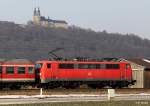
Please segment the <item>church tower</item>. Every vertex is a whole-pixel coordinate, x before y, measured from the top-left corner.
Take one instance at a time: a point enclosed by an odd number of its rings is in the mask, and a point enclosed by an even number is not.
[[[40,25],[41,21],[41,17],[40,8],[36,8],[34,9],[33,18],[33,23],[37,25]]]

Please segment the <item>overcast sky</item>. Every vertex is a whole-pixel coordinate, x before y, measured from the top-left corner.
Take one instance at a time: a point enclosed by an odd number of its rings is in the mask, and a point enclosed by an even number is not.
[[[14,21],[21,24],[27,22],[27,21],[32,19],[33,11],[34,7],[40,6],[41,11],[42,15],[46,16],[50,16],[50,18],[54,19],[58,19],[65,20],[71,25],[76,25],[85,28],[90,28],[97,31],[107,30],[109,32],[117,32],[125,34],[128,33],[133,33],[145,38],[149,38],[150,40],[150,0],[0,0],[0,20],[3,21]]]

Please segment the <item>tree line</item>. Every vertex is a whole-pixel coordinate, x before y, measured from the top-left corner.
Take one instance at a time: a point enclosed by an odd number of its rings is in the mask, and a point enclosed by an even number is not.
[[[28,25],[22,25],[16,24],[12,22],[2,22],[1,20],[0,25],[0,58],[24,58],[32,60],[48,59],[49,57],[48,52],[57,48],[64,48],[61,50],[56,52],[57,55],[61,57],[69,58],[76,57],[85,57],[102,58],[106,57],[125,58],[149,58],[150,56],[150,40],[141,38],[139,36],[132,34],[109,33],[106,31],[101,31],[97,32],[93,31],[93,30],[80,28],[75,26],[71,26],[67,29],[50,28],[46,28],[38,26]]]

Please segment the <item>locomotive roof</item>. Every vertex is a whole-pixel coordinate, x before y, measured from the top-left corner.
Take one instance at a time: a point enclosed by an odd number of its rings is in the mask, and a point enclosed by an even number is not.
[[[74,61],[76,60],[72,61],[74,60],[70,61],[72,60],[68,61],[63,61],[49,60],[40,60],[42,61],[38,61],[36,62],[49,63],[130,63],[125,61],[119,61],[121,62],[117,61]]]

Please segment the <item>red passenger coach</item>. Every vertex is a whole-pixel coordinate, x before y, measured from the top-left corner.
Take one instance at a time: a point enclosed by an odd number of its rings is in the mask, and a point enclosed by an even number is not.
[[[3,88],[8,87],[14,89],[19,88],[23,85],[32,84],[35,80],[34,65],[33,63],[27,60],[21,59],[15,59],[17,60],[12,60],[1,62],[0,67],[0,87]]]
[[[51,88],[59,87],[72,88],[76,88],[83,84],[85,84],[92,88],[100,88],[108,86],[111,87],[115,88],[117,87],[121,88],[122,87],[127,87],[132,84],[133,84],[134,81],[132,79],[132,72],[130,64],[127,62],[116,62],[106,61],[108,62],[102,61],[79,61],[75,60],[69,61],[49,61],[45,60],[47,61],[39,61],[37,62],[35,67],[36,73],[36,81],[42,83],[43,86]]]

